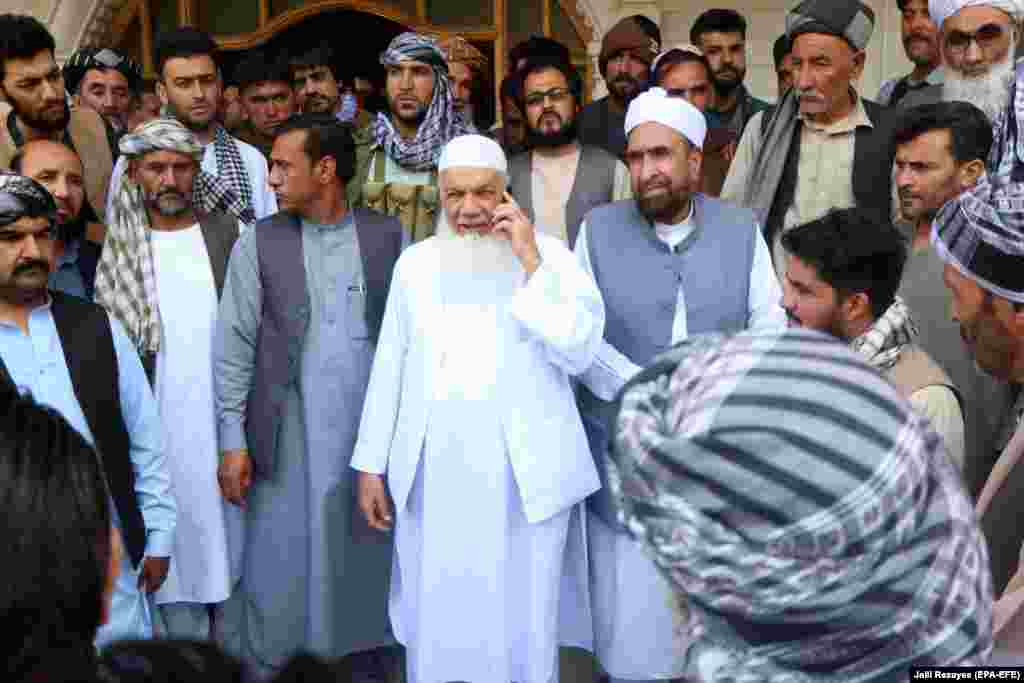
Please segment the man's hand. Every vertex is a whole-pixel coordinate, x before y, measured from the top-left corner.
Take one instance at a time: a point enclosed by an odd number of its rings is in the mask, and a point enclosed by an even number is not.
[[[242,508],[246,507],[246,496],[252,481],[252,464],[246,449],[236,449],[222,452],[217,475],[222,494],[226,500]]]
[[[508,240],[513,252],[523,266],[528,278],[536,271],[540,264],[540,255],[535,238],[535,230],[525,214],[510,194],[506,191],[503,197],[503,202],[497,206],[493,214],[492,220],[495,235]]]
[[[359,472],[358,477],[358,504],[366,519],[369,526],[380,531],[389,531],[392,526],[391,506],[387,494],[385,481],[382,475]]]
[[[143,561],[138,583],[138,587],[148,593],[154,593],[162,586],[168,575],[170,563],[170,558],[166,557],[146,557]]]

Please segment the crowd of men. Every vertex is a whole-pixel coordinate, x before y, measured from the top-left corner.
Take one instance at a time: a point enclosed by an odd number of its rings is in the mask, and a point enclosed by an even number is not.
[[[215,40],[192,26],[162,32],[155,43],[156,80],[145,82],[138,64],[111,48],[84,48],[59,67],[52,35],[32,17],[2,13],[0,18],[0,471],[1,530],[14,577],[0,594],[0,619],[25,636],[4,646],[7,681],[131,680],[131,669],[176,671],[182,680],[317,680],[312,652],[357,682],[558,681],[560,646],[591,651],[608,681],[897,681],[913,666],[1024,664],[1024,394],[1024,108],[1018,100],[1021,0],[898,0],[911,73],[886,82],[874,101],[858,91],[876,14],[859,0],[805,0],[791,10],[773,52],[780,87],[774,105],[753,97],[745,86],[747,21],[734,10],[710,9],[694,22],[688,44],[663,47],[658,25],[640,14],[622,19],[603,37],[599,63],[609,94],[591,103],[566,46],[539,36],[514,47],[500,92],[501,126],[479,130],[488,61],[467,39],[400,33],[380,55],[384,87],[341,71],[342,58],[323,45],[290,55],[249,54],[226,79]]]

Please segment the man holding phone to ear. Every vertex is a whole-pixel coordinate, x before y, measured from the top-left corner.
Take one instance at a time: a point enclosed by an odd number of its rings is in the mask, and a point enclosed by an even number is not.
[[[394,525],[395,557],[390,609],[396,639],[406,646],[408,682],[461,681],[544,683],[558,679],[558,643],[589,648],[591,627],[587,605],[582,500],[599,485],[569,380],[590,366],[604,327],[604,310],[598,291],[560,239],[539,233],[507,191],[507,160],[497,141],[469,134],[449,141],[439,160],[442,211],[436,235],[409,248],[397,262],[351,466],[359,471],[358,503],[371,526],[387,533]]]

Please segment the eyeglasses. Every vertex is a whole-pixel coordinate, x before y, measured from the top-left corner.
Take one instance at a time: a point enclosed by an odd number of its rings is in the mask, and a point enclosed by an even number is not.
[[[989,50],[998,46],[1002,38],[1010,30],[1007,26],[994,23],[990,23],[982,26],[972,33],[955,30],[950,31],[946,36],[945,43],[948,50],[958,56],[966,52],[972,42],[976,42],[980,50]]]
[[[533,92],[528,94],[525,98],[525,102],[527,106],[532,107],[543,105],[549,97],[553,104],[558,104],[564,102],[571,94],[569,90],[564,88],[556,88],[543,92]]]

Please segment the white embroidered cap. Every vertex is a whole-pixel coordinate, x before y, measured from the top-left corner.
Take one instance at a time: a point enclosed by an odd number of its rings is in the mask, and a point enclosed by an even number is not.
[[[633,129],[644,123],[653,122],[659,123],[677,131],[698,148],[703,147],[707,129],[705,117],[697,108],[682,98],[669,96],[663,88],[653,87],[633,99],[628,109],[625,121],[625,132],[628,137]]]
[[[438,165],[438,173],[442,172],[449,168],[456,167],[487,168],[495,170],[507,176],[508,170],[507,158],[501,146],[491,138],[476,134],[469,134],[456,137],[447,143],[442,151]]]
[[[1016,22],[1024,18],[1024,2],[1020,0],[928,0],[929,13],[934,23],[941,29],[943,24],[947,19],[968,7],[987,6],[1004,11]]]

